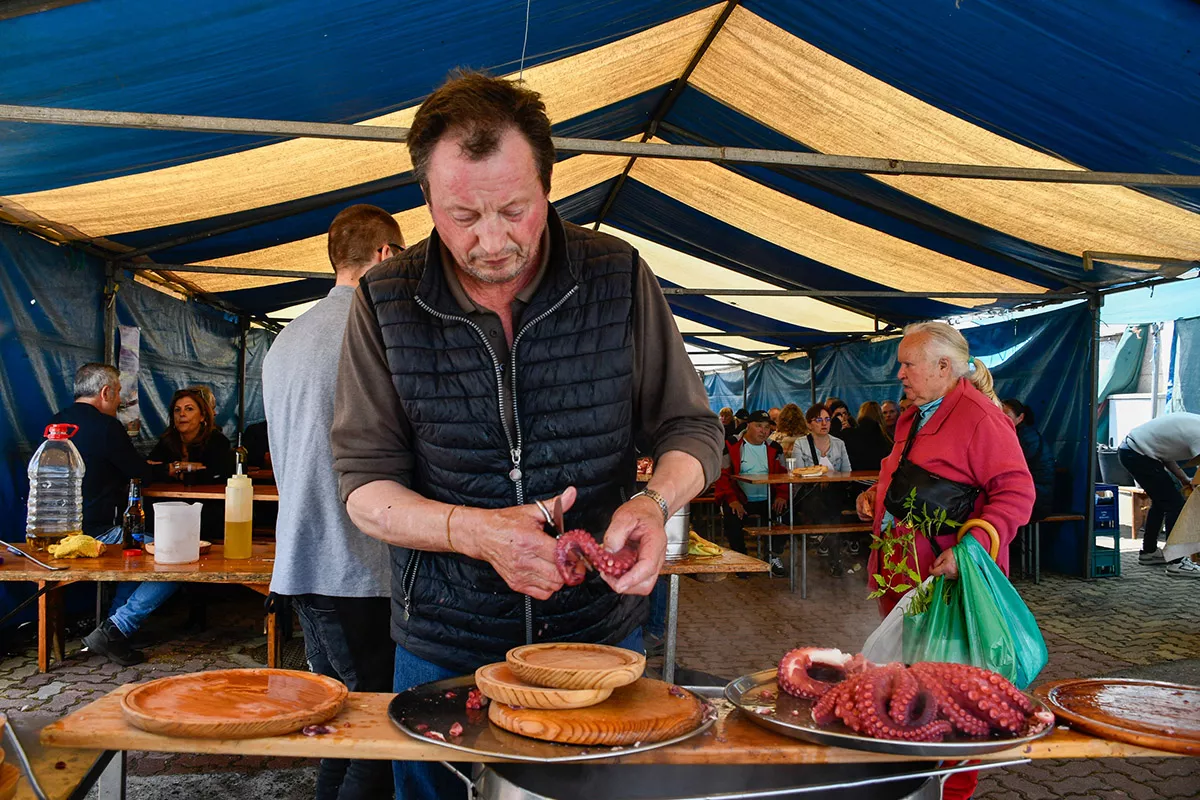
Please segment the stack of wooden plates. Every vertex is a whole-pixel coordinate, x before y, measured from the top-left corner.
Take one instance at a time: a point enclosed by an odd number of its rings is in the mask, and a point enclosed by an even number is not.
[[[548,643],[515,648],[508,653],[505,662],[482,666],[476,672],[476,683],[482,693],[492,701],[489,707],[489,721],[508,731],[538,739],[580,745],[628,745],[666,740],[694,729],[702,721],[703,705],[693,694],[659,681],[641,678],[646,661],[642,655],[621,648],[588,644]]]

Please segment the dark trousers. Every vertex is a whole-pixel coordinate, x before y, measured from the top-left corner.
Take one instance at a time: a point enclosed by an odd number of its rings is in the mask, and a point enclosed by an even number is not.
[[[1169,534],[1181,512],[1185,502],[1178,479],[1160,461],[1143,455],[1127,447],[1121,447],[1118,451],[1119,460],[1150,498],[1151,504],[1146,517],[1142,548],[1142,553],[1153,553],[1157,548],[1159,532],[1165,520],[1166,533]]]
[[[725,536],[732,550],[746,555],[744,527],[749,524],[765,525],[770,518],[770,504],[768,500],[748,502],[743,504],[746,514],[744,519],[739,519],[732,509],[727,505],[723,507],[723,527]],[[757,520],[750,519],[757,516]]]
[[[390,634],[390,599],[386,597],[374,598],[346,598],[317,595],[301,595],[290,598],[300,620],[304,635],[307,661],[312,672],[340,680],[352,691],[391,692],[395,651]],[[316,800],[370,800],[393,797],[391,762],[380,760],[321,759],[316,788]]]

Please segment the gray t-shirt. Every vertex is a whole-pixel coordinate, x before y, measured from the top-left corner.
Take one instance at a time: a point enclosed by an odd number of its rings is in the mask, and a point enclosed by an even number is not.
[[[269,430],[272,462],[280,496],[276,535],[276,557],[270,589],[282,595],[317,594],[340,597],[385,597],[390,595],[390,562],[387,544],[361,533],[350,520],[339,495],[329,439],[343,336],[355,291],[353,287],[335,285],[329,295],[291,323],[278,335],[263,364],[263,394]]]
[[[1200,415],[1186,412],[1177,412],[1160,416],[1133,429],[1126,438],[1125,444],[1140,454],[1162,461],[1187,461],[1200,454]]]

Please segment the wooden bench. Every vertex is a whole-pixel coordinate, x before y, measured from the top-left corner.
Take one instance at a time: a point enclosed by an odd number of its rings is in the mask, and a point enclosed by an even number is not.
[[[1032,573],[1035,584],[1040,583],[1040,526],[1044,523],[1058,523],[1084,521],[1086,516],[1071,512],[1064,512],[1051,514],[1038,520],[1032,521],[1018,530],[1021,540],[1021,561],[1022,575],[1026,576]]]
[[[795,592],[796,543],[795,536],[805,537],[815,535],[828,535],[846,533],[871,533],[874,524],[866,522],[856,522],[854,523],[802,525],[761,526],[747,527],[742,530],[745,536],[758,537],[760,544],[762,537],[781,536],[789,536],[789,583],[791,591]],[[800,583],[802,600],[807,598],[807,548],[801,546],[801,579]]]

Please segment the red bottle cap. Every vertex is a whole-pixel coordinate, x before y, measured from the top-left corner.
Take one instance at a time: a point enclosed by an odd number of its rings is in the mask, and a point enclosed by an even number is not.
[[[128,558],[133,557],[137,557],[142,555],[144,551],[139,548],[132,548],[123,550],[124,557]]]
[[[78,426],[70,423],[49,424],[44,431],[45,438],[57,440],[68,439],[74,435],[78,430]]]

